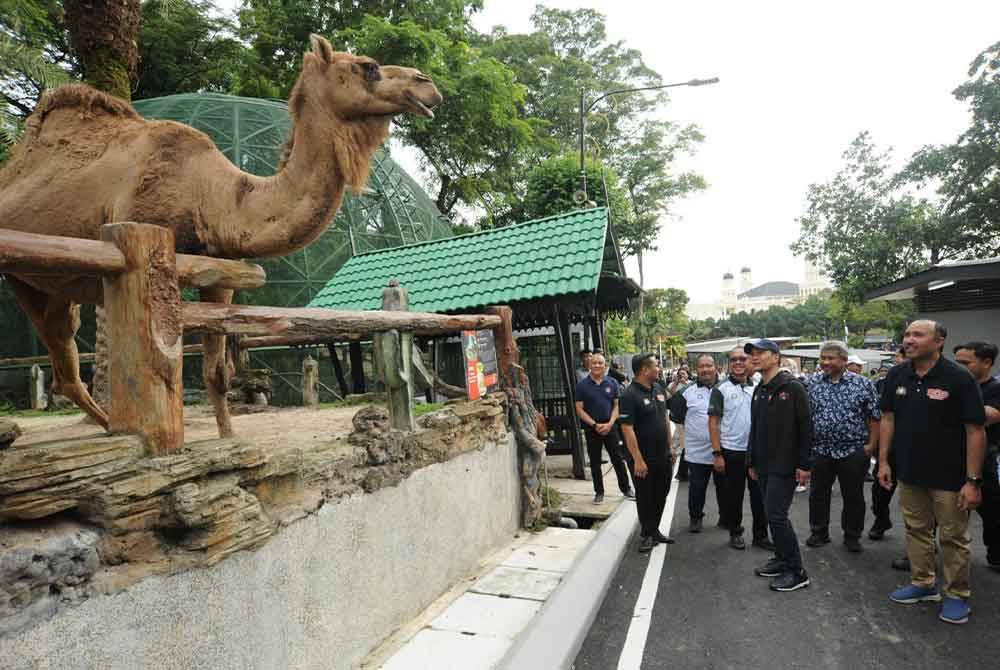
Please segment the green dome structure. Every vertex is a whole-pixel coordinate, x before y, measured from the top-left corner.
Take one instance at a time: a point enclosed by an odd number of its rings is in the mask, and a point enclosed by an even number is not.
[[[383,146],[374,156],[366,189],[358,196],[346,194],[340,210],[333,223],[323,235],[304,249],[281,258],[257,260],[266,270],[268,278],[266,287],[237,295],[237,302],[277,306],[305,306],[345,262],[355,254],[452,236],[450,225],[425,192],[391,157]],[[282,101],[205,93],[175,95],[136,101],[132,105],[145,118],[179,121],[205,132],[229,159],[243,171],[266,177],[275,173],[292,124],[286,104]]]

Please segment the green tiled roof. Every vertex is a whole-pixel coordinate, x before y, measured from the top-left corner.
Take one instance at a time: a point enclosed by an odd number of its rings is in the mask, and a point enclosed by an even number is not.
[[[361,310],[381,309],[381,292],[391,279],[398,279],[408,292],[412,311],[443,312],[586,292],[596,293],[601,273],[617,275],[621,273],[620,261],[607,230],[608,217],[606,208],[583,210],[500,228],[358,255],[346,262],[310,303],[310,307]]]

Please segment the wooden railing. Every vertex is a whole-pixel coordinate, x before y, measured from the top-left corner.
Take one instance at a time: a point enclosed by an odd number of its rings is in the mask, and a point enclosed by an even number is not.
[[[398,284],[389,290],[390,310],[361,312],[305,308],[298,309],[180,301],[180,287],[250,289],[265,285],[266,277],[262,267],[250,263],[175,253],[173,232],[167,228],[141,223],[116,223],[102,226],[101,240],[77,239],[0,230],[0,273],[42,275],[86,275],[100,277],[103,282],[109,369],[109,431],[140,434],[154,456],[177,452],[183,445],[182,335],[185,331],[209,334],[242,334],[277,343],[358,339],[375,335],[381,351],[380,369],[389,377],[390,412],[395,427],[413,426],[409,406],[412,390],[407,372],[410,347],[404,346],[414,334],[429,335],[498,327],[502,319],[492,315],[447,315],[406,311],[405,289],[400,302]]]

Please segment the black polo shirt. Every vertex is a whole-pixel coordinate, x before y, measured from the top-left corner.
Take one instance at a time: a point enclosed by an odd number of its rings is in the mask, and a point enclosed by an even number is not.
[[[992,377],[985,383],[981,383],[980,388],[984,405],[990,407],[1000,410],[1000,381]],[[1000,444],[1000,422],[986,427],[987,439],[989,449],[996,449]]]
[[[984,425],[985,413],[979,385],[965,367],[943,357],[922,378],[917,375],[911,361],[893,367],[886,378],[880,403],[882,411],[894,413],[894,431],[892,445],[896,461],[896,473],[899,480],[911,485],[943,490],[959,491],[966,481],[966,424]]]
[[[619,407],[621,424],[633,426],[640,452],[647,463],[655,465],[665,465],[670,463],[667,434],[667,407],[665,390],[656,382],[649,389],[634,380],[623,392]]]
[[[610,420],[613,409],[614,401],[618,400],[620,389],[618,382],[611,377],[605,376],[599,384],[595,382],[589,374],[577,384],[575,401],[583,403],[583,410],[598,423],[605,423]]]

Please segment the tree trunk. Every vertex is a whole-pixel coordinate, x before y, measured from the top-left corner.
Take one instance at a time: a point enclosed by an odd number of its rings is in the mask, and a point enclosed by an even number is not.
[[[132,85],[136,78],[138,61],[138,39],[141,14],[140,0],[64,0],[65,22],[72,46],[81,64],[86,82],[95,88],[126,100],[131,100]],[[107,411],[109,397],[107,385],[107,357],[106,316],[102,305],[97,305],[96,312],[95,360],[92,385],[94,400]]]

